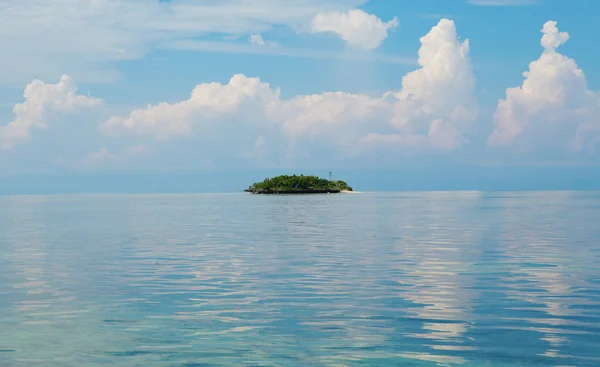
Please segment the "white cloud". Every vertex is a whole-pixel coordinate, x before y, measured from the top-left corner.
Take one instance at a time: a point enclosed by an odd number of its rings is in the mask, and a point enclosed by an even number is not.
[[[377,151],[392,161],[397,156],[392,153],[450,152],[469,142],[478,111],[475,93],[476,82],[469,57],[469,41],[459,39],[454,22],[443,18],[421,41],[418,57],[419,68],[405,75],[399,88],[381,96],[336,92],[281,98],[280,91],[262,80],[238,74],[225,83],[203,83],[196,86],[186,100],[174,103],[159,103],[103,120],[101,131],[115,139],[97,133],[95,123],[76,124],[74,119],[66,125],[67,116],[102,105],[101,100],[79,94],[71,78],[65,75],[54,85],[35,80],[25,88],[24,102],[13,107],[14,117],[10,123],[0,126],[0,149],[8,150],[31,139],[29,146],[16,148],[11,158],[29,149],[30,157],[45,157],[58,152],[54,158],[66,164],[97,166],[113,164],[125,165],[142,160],[142,155],[153,155],[144,161],[150,168],[156,158],[166,165],[186,159],[190,166],[208,160],[218,163],[229,158],[243,166],[245,159],[280,167],[285,157],[318,158],[319,162],[332,157],[352,157]],[[499,101],[494,117],[494,130],[487,140],[489,146],[505,146],[516,152],[531,151],[536,153],[563,152],[593,152],[600,140],[600,94],[588,89],[585,75],[574,60],[556,51],[569,39],[569,34],[558,30],[556,22],[550,21],[543,25],[541,41],[544,53],[530,64],[522,85],[506,89],[506,97]],[[58,140],[81,126],[77,140],[66,149]],[[247,48],[262,48],[245,42]],[[10,154],[0,154],[5,162]],[[75,155],[85,158],[69,161]],[[52,143],[37,145],[44,139]],[[47,129],[46,134],[35,129]],[[89,121],[100,120],[97,115]]]
[[[63,75],[58,84],[47,84],[40,80],[35,80],[26,87],[24,93],[24,102],[15,106],[13,112],[15,117],[13,121],[6,125],[0,127],[0,149],[5,150],[11,149],[16,145],[29,139],[32,129],[43,129],[47,127],[47,116],[55,112],[71,113],[83,108],[99,105],[101,101],[97,99],[77,94],[77,88],[69,76]]]
[[[382,98],[374,98],[367,95],[338,92],[327,92],[327,93],[303,96],[298,96],[292,99],[281,103],[278,116],[284,133],[290,144],[287,151],[288,155],[310,155],[302,151],[307,149],[303,143],[313,143],[327,150],[336,152],[341,155],[357,155],[362,137],[373,131],[389,130],[393,104]]]
[[[376,125],[372,119],[379,117],[386,111],[391,115],[392,105],[382,99],[373,99],[368,96],[338,92],[304,96],[298,96],[288,100],[281,100],[279,91],[257,78],[252,78],[239,74],[233,76],[227,84],[215,83],[206,83],[197,85],[188,100],[173,104],[163,103],[134,111],[126,117],[112,117],[103,125],[102,130],[109,134],[118,134],[124,131],[129,131],[139,135],[152,135],[158,140],[163,140],[205,134],[215,134],[215,130],[222,130],[225,139],[235,140],[236,135],[248,131],[262,134],[254,142],[254,148],[264,150],[266,142],[285,138],[291,142],[303,139],[312,140],[325,136],[328,143],[340,147],[351,146],[359,140],[361,132],[367,133],[368,128]],[[271,139],[264,136],[270,130]],[[384,121],[389,124],[389,115]]]
[[[550,22],[545,23],[542,30],[543,36],[541,40],[541,44],[543,48],[547,51],[554,51],[560,46],[568,41],[570,37],[568,33],[564,32],[559,32],[557,26],[557,22],[553,21],[548,21]]]
[[[281,100],[279,91],[257,78],[250,78],[243,75],[234,75],[227,84],[207,83],[196,86],[189,100],[172,104],[163,103],[134,111],[127,117],[112,117],[102,127],[103,132],[116,135],[128,131],[138,135],[151,135],[160,140],[209,136],[213,139],[220,139],[220,144],[234,144],[241,149],[240,137],[245,141],[247,150],[263,157],[272,145],[279,145],[279,155],[308,157],[307,144],[315,144],[313,148],[325,147],[347,154],[353,152],[362,137],[371,131],[380,131],[390,127],[393,104],[381,98],[372,98],[368,96],[341,92],[330,92],[322,94],[298,96],[288,100]]]
[[[521,152],[572,152],[576,150],[593,150],[600,131],[600,106],[598,94],[588,90],[585,75],[574,60],[555,51],[559,46],[568,41],[569,35],[563,32],[559,32],[554,21],[548,21],[542,29],[543,36],[541,41],[544,51],[538,60],[531,62],[528,71],[523,73],[525,80],[521,86],[507,89],[505,99],[499,101],[495,115],[495,128],[488,140],[489,146],[511,146]]]
[[[280,167],[288,162],[308,162],[318,157],[319,162],[356,157],[381,149],[409,154],[422,151],[449,151],[466,142],[477,110],[473,95],[475,83],[468,56],[468,41],[459,41],[453,21],[441,20],[421,41],[419,56],[420,68],[405,75],[400,90],[379,96],[341,92],[327,92],[282,99],[278,89],[259,79],[237,74],[225,83],[215,82],[198,84],[187,99],[173,103],[159,103],[105,119],[99,128],[103,134],[85,135],[93,144],[74,143],[69,145],[69,152],[76,152],[80,158],[69,163],[68,152],[58,154],[56,158],[65,166],[90,167],[112,164],[129,165],[137,155],[127,147],[136,144],[146,153],[166,164],[174,157],[183,166],[210,159],[213,163],[238,164],[246,161]],[[5,148],[26,140],[32,128],[44,127],[53,113],[68,113],[99,104],[100,100],[79,95],[70,78],[66,76],[57,84],[52,86],[36,80],[26,89],[25,107],[15,106],[17,119],[2,129],[2,141]],[[81,125],[83,134],[93,134],[94,124],[75,124],[71,121],[68,132]],[[105,106],[91,121],[96,121],[104,112]],[[59,131],[50,136],[54,139],[63,134]],[[52,147],[45,146],[46,152],[53,152]],[[148,156],[144,164],[152,163]]]
[[[387,37],[389,30],[397,28],[399,23],[396,17],[386,23],[373,14],[369,14],[359,9],[354,9],[347,12],[325,12],[315,15],[312,21],[311,30],[314,33],[335,33],[350,45],[369,50],[378,48]]]
[[[153,135],[157,140],[208,135],[232,141],[243,135],[248,135],[248,149],[265,150],[265,144],[285,141],[288,155],[306,155],[309,149],[333,151],[346,155],[358,154],[360,149],[369,149],[377,140],[393,144],[400,149],[423,148],[437,150],[452,150],[466,141],[464,134],[469,132],[477,111],[474,94],[475,81],[468,56],[469,51],[468,42],[458,40],[454,23],[448,20],[443,20],[423,37],[419,57],[421,68],[404,76],[401,91],[379,97],[341,92],[330,92],[312,95],[302,95],[286,100],[281,99],[279,91],[257,78],[235,75],[227,84],[207,83],[197,85],[189,99],[176,103],[161,103],[131,112],[127,117],[111,117],[103,126],[105,133],[120,134],[127,131],[140,135]]]
[[[258,78],[249,78],[238,73],[232,77],[227,85],[215,82],[196,85],[189,99],[175,104],[162,103],[142,109],[133,111],[128,117],[113,117],[104,124],[103,129],[106,133],[117,133],[123,128],[139,134],[153,134],[158,140],[181,136],[190,135],[195,130],[205,128],[212,124],[225,123],[225,119],[234,120],[240,115],[255,113],[264,117],[278,100],[278,91],[270,88],[269,84],[261,82]]]
[[[264,46],[265,44],[265,42],[263,38],[260,34],[254,34],[255,35],[251,35],[249,38],[250,43],[256,45],[260,46]]]
[[[473,130],[472,124],[477,115],[478,109],[474,94],[476,82],[469,56],[469,40],[459,42],[454,22],[443,18],[427,35],[421,38],[421,47],[419,51],[419,62],[421,68],[407,74],[402,80],[402,90],[396,94],[395,111],[392,123],[399,132],[390,137],[371,133],[366,139],[366,143],[387,143],[420,146],[446,150],[454,149],[467,141],[465,135]]]
[[[316,13],[331,11],[345,11],[363,3],[366,0],[266,0],[248,1],[244,0],[210,1],[180,0],[167,2],[127,0],[53,0],[50,7],[47,0],[5,0],[0,3],[0,43],[4,57],[0,59],[0,82],[23,82],[34,77],[55,78],[65,72],[82,80],[104,81],[114,78],[116,74],[110,62],[140,58],[151,48],[165,47],[178,40],[209,37],[214,34],[239,36],[267,32],[275,26],[294,26],[308,23]]]
[[[262,35],[258,34],[254,34],[249,37],[249,40],[250,44],[257,46],[264,47],[270,47],[277,46],[277,43],[273,41],[268,41],[264,39]]]

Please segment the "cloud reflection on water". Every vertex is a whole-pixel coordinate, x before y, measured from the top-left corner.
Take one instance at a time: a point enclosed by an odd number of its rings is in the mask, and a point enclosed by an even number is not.
[[[524,359],[541,366],[550,363],[595,366],[600,334],[600,286],[597,279],[599,229],[592,225],[599,212],[600,197],[582,193],[512,193],[393,193],[328,196],[165,195],[34,197],[0,197],[0,293],[0,318],[5,326],[0,333],[0,361],[15,366],[67,366],[115,363],[125,366],[200,363],[227,366],[255,363],[292,366],[377,365],[489,365],[516,366]]]

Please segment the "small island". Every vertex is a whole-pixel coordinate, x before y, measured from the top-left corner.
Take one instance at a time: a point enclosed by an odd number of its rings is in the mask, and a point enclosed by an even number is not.
[[[254,194],[310,194],[333,193],[348,192],[353,190],[346,182],[337,180],[337,181],[320,178],[316,176],[292,175],[294,176],[282,175],[272,178],[268,178],[261,182],[255,183],[244,191]]]

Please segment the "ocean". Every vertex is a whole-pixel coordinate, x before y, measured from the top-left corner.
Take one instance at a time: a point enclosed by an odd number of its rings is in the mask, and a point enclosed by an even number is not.
[[[184,194],[0,196],[0,366],[82,367],[87,366],[153,367],[268,366],[600,366],[600,192],[462,192],[413,192],[291,196],[267,196],[243,194]]]

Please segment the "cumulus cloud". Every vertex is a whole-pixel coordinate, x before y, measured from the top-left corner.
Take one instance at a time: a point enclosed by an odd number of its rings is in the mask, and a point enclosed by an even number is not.
[[[70,163],[66,151],[57,158],[66,166],[96,167],[113,164],[130,164],[135,156],[138,163],[143,157],[126,147],[136,144],[145,153],[166,164],[174,163],[168,159],[177,159],[181,166],[193,166],[208,159],[228,165],[249,162],[281,167],[289,162],[309,162],[313,159],[326,160],[350,159],[383,149],[402,153],[450,151],[465,143],[477,111],[473,95],[475,82],[470,66],[468,41],[459,41],[453,21],[443,19],[422,38],[419,53],[420,68],[405,75],[398,90],[377,96],[339,91],[282,98],[279,89],[258,78],[235,73],[227,82],[212,82],[197,84],[187,99],[177,102],[151,104],[125,114],[104,118],[100,126],[101,134],[87,137],[93,140],[93,144],[74,143],[69,149],[83,159]],[[100,100],[80,95],[70,77],[65,76],[55,85],[35,81],[26,88],[24,104],[15,106],[15,120],[1,129],[0,140],[4,149],[26,140],[33,129],[46,127],[48,118],[54,113],[71,113],[100,104]],[[83,134],[92,134],[95,125],[69,124],[70,131],[81,126]],[[53,139],[61,135],[60,131],[52,134]]]
[[[510,146],[522,152],[571,152],[578,150],[593,150],[597,140],[597,133],[600,129],[600,119],[598,114],[600,107],[598,94],[588,89],[585,75],[574,60],[556,51],[558,47],[568,41],[569,35],[564,32],[558,32],[556,21],[549,21],[543,26],[541,44],[544,50],[540,58],[530,63],[529,70],[523,73],[525,79],[521,86],[507,89],[505,99],[499,101],[494,117],[495,127],[488,139],[489,146]]]
[[[64,74],[57,84],[47,84],[40,80],[35,80],[26,86],[24,93],[24,102],[13,107],[14,120],[6,125],[0,127],[0,149],[5,150],[11,149],[16,145],[24,142],[30,138],[31,131],[34,129],[43,129],[47,127],[47,121],[48,115],[56,112],[67,113],[72,113],[84,108],[95,106],[100,104],[102,100],[77,94],[77,88],[71,78]]]
[[[255,35],[251,35],[249,38],[250,43],[256,45],[260,46],[264,46],[265,45],[265,41],[261,35],[259,34],[253,34]]]
[[[455,24],[452,20],[442,19],[428,34],[421,38],[421,47],[419,51],[419,64],[421,68],[409,73],[402,78],[402,90],[394,95],[396,99],[392,124],[399,131],[392,135],[372,134],[366,137],[366,143],[423,146],[446,150],[452,150],[467,141],[465,135],[472,131],[472,125],[477,115],[478,109],[474,94],[476,82],[469,56],[469,40],[461,42],[458,38]]]
[[[189,99],[181,102],[172,104],[164,103],[133,111],[128,117],[112,117],[102,127],[103,131],[109,134],[115,134],[124,129],[132,131],[138,134],[152,134],[159,140],[180,136],[191,135],[194,129],[206,128],[213,124],[233,122],[244,116],[268,116],[279,98],[279,91],[271,89],[270,85],[261,81],[257,78],[249,78],[244,75],[235,74],[226,85],[217,82],[200,84],[195,87]]]
[[[216,129],[221,131],[220,138],[235,140],[237,135],[247,135],[248,149],[264,151],[266,143],[285,142],[286,156],[309,155],[309,151],[335,153],[348,155],[359,154],[361,150],[388,143],[399,149],[415,149],[452,150],[466,141],[464,134],[468,133],[477,111],[473,94],[475,82],[468,55],[469,49],[468,41],[459,42],[454,22],[444,19],[421,39],[422,45],[418,55],[421,68],[405,75],[400,92],[376,96],[338,92],[298,96],[288,99],[281,99],[279,90],[258,79],[239,74],[232,77],[228,83],[204,83],[196,86],[189,99],[176,103],[161,103],[131,112],[128,116],[110,118],[102,127],[103,131],[110,134],[134,133],[140,135],[151,135],[159,140],[215,134]]]
[[[391,128],[390,121],[393,108],[393,104],[381,97],[377,98],[362,94],[354,94],[342,92],[327,92],[322,94],[299,96],[281,103],[278,115],[284,135],[290,143],[286,153],[290,155],[303,155],[307,157],[311,156],[307,151],[314,150],[316,155],[323,154],[318,151],[328,151],[328,154],[337,154],[341,156],[355,155],[360,153],[360,142],[363,136],[374,131],[386,131]]]
[[[268,41],[264,39],[262,35],[258,34],[254,34],[249,37],[249,40],[250,44],[262,47],[271,46],[276,46],[277,44],[276,42],[272,41]]]
[[[106,134],[113,135],[129,132],[139,135],[152,135],[158,140],[164,140],[208,134],[212,137],[235,141],[241,135],[255,136],[254,140],[247,140],[255,150],[264,152],[266,143],[285,140],[290,145],[287,153],[302,153],[295,150],[295,143],[299,141],[311,141],[320,140],[338,148],[348,148],[356,144],[362,135],[382,123],[389,124],[392,105],[380,98],[341,92],[331,92],[322,94],[299,96],[286,100],[280,99],[280,91],[259,79],[236,74],[226,84],[216,83],[205,83],[197,85],[187,100],[173,104],[162,103],[132,112],[126,117],[111,117],[101,128]]]
[[[541,44],[543,48],[547,51],[554,51],[560,46],[568,41],[570,36],[567,32],[559,32],[557,26],[557,22],[553,21],[548,21],[550,22],[545,23],[542,30],[543,35],[541,40]]]
[[[346,12],[323,12],[314,16],[311,25],[311,31],[314,33],[333,33],[339,36],[349,45],[369,50],[378,48],[387,37],[389,30],[397,28],[399,23],[396,17],[386,23],[373,14],[369,14],[359,9],[354,9]]]
[[[397,156],[391,153],[450,152],[468,143],[476,127],[478,108],[475,92],[476,82],[471,65],[469,41],[460,39],[453,21],[443,19],[419,40],[418,69],[404,75],[399,88],[378,96],[339,91],[282,98],[279,89],[258,78],[235,73],[227,82],[198,83],[187,99],[174,103],[158,103],[102,120],[100,135],[95,124],[69,124],[68,132],[81,127],[81,138],[68,149],[62,147],[57,159],[67,162],[71,156],[84,157],[78,164],[92,166],[130,163],[135,156],[138,163],[143,156],[153,154],[145,162],[151,167],[158,158],[165,166],[186,158],[190,166],[209,160],[244,165],[251,162],[281,167],[291,158],[334,159],[376,152],[393,160]],[[494,129],[487,141],[490,147],[508,147],[510,152],[559,153],[593,152],[600,140],[600,94],[588,89],[585,75],[576,62],[558,51],[569,39],[569,33],[559,31],[556,21],[548,21],[542,28],[541,44],[543,51],[538,59],[530,63],[521,86],[506,89],[506,97],[499,101],[494,116]],[[29,140],[32,155],[45,156],[57,151],[54,146],[36,146],[42,138],[54,142],[66,133],[54,128],[56,119],[103,105],[101,100],[80,94],[71,77],[64,75],[56,85],[35,80],[25,87],[24,101],[13,108],[14,119],[6,125],[0,125],[0,149],[8,150]],[[266,40],[254,37],[256,45]],[[14,151],[25,152],[27,146]],[[8,154],[0,155],[6,162]]]

